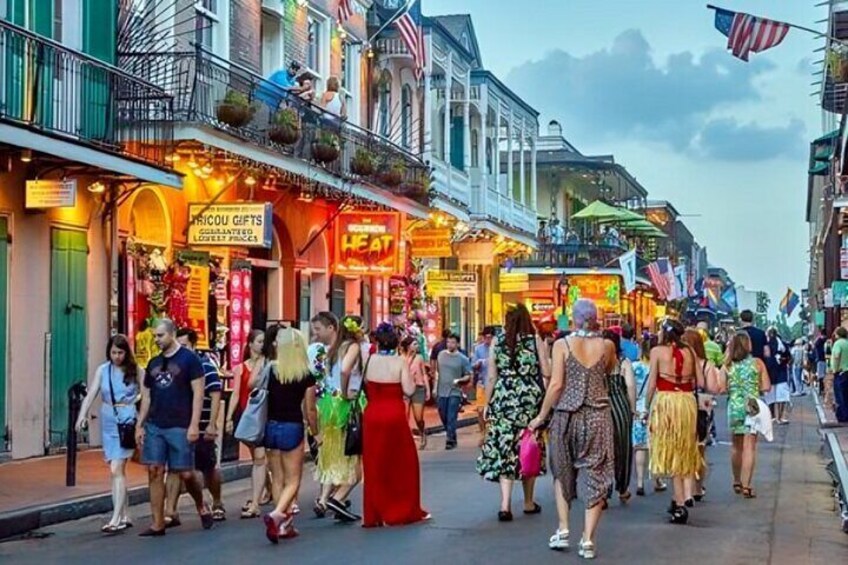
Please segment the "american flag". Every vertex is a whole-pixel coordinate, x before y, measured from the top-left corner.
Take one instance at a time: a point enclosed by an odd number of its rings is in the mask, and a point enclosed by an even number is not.
[[[340,0],[338,10],[338,20],[340,23],[344,23],[353,16],[354,12],[352,4],[352,0]]]
[[[417,24],[411,12],[412,8],[418,2],[416,2],[401,16],[394,22],[410,54],[413,58],[416,78],[420,79],[426,64],[423,28]]]
[[[748,14],[720,9],[716,9],[715,26],[722,34],[728,37],[727,49],[731,50],[733,55],[744,61],[748,61],[750,52],[761,52],[780,44],[786,36],[789,30],[789,24],[782,22],[765,19]]]
[[[649,276],[661,299],[665,301],[671,292],[670,280],[668,275],[670,271],[670,265],[667,259],[660,259],[649,264],[647,268]]]

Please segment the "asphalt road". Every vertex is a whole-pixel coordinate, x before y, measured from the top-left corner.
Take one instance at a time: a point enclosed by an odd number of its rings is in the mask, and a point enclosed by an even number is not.
[[[98,530],[105,517],[94,517],[49,528],[49,537],[0,543],[0,563],[140,563],[149,562],[190,564],[268,562],[300,563],[427,564],[445,563],[494,564],[578,562],[575,548],[563,553],[548,550],[545,542],[556,526],[550,477],[540,479],[537,500],[543,507],[542,515],[524,516],[517,512],[514,523],[497,523],[498,487],[482,481],[474,471],[477,437],[472,429],[461,431],[460,448],[451,452],[443,451],[444,437],[435,437],[421,459],[424,505],[434,516],[430,522],[409,527],[374,530],[312,518],[309,508],[317,487],[307,478],[301,501],[305,511],[296,524],[302,536],[273,546],[266,541],[260,520],[238,520],[237,511],[247,495],[247,481],[227,485],[225,501],[232,517],[209,531],[203,531],[184,496],[181,509],[184,524],[161,539],[141,539],[135,534],[149,523],[147,506],[133,508],[137,528],[117,537],[104,537]],[[675,526],[667,523],[668,492],[635,498],[626,507],[614,502],[602,518],[597,542],[598,562],[730,564],[789,563],[848,563],[848,537],[838,531],[814,425],[808,421],[812,410],[806,404],[796,408],[795,422],[780,428],[773,444],[762,444],[756,479],[758,499],[745,501],[732,493],[727,445],[722,443],[708,449],[711,466],[707,497],[691,512],[689,526]],[[578,501],[572,514],[572,544],[576,547],[582,525],[582,507]],[[517,488],[513,505],[520,511],[520,495]],[[360,507],[359,490],[354,500],[355,509]],[[722,425],[719,440],[727,440]]]

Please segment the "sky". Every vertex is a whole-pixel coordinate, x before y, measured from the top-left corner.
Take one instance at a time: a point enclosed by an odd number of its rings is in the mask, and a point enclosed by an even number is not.
[[[648,190],[650,199],[672,201],[699,243],[707,247],[710,263],[725,268],[739,286],[769,292],[774,310],[789,286],[797,292],[806,286],[808,267],[808,228],[805,219],[809,142],[833,126],[833,120],[823,116],[813,85],[823,39],[792,28],[782,44],[743,63],[725,50],[726,38],[714,28],[714,14],[699,0],[421,0],[425,15],[471,13],[485,66],[539,111],[542,134],[551,118],[561,122],[565,137],[584,154],[611,154]],[[720,6],[822,30],[828,10],[815,0],[716,0]]]

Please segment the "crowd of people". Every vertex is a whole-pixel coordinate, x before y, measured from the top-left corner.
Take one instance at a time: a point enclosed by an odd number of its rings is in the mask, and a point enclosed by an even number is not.
[[[457,418],[463,403],[479,398],[480,451],[475,468],[484,479],[500,485],[499,522],[513,521],[513,487],[520,481],[523,493],[522,514],[532,515],[543,511],[534,491],[538,477],[550,471],[554,484],[557,525],[547,544],[554,550],[570,546],[569,515],[582,478],[586,516],[577,554],[587,559],[595,556],[597,527],[614,495],[622,506],[631,503],[631,476],[637,497],[645,496],[647,484],[657,493],[673,487],[668,510],[672,524],[686,524],[694,505],[706,496],[707,446],[715,435],[714,395],[727,394],[727,430],[732,437],[731,460],[734,492],[747,499],[757,496],[753,484],[758,434],[770,436],[772,424],[787,424],[790,395],[804,394],[811,375],[818,376],[820,365],[804,343],[786,344],[772,328],[765,332],[754,326],[751,312],[741,313],[742,326],[714,342],[705,323],[690,328],[673,319],[663,320],[656,335],[637,336],[630,326],[603,328],[595,304],[582,298],[572,305],[572,329],[566,332],[539,331],[525,305],[509,306],[502,327],[486,327],[469,356],[461,347],[460,338],[448,330],[429,352],[419,327],[399,328],[385,322],[367,333],[360,318],[321,312],[310,321],[311,344],[299,329],[278,325],[250,333],[244,362],[233,370],[234,388],[224,428],[246,443],[253,461],[251,496],[240,510],[242,519],[258,518],[263,504],[274,504],[262,518],[265,534],[272,543],[299,535],[295,523],[306,454],[311,452],[320,492],[313,505],[313,514],[369,527],[412,524],[431,517],[421,504],[418,450],[427,446],[423,406],[433,400],[444,425],[447,450],[457,448]],[[114,513],[102,530],[112,535],[132,526],[127,509],[125,469],[135,441],[149,470],[152,522],[140,535],[156,537],[181,524],[176,502],[183,488],[192,498],[204,529],[225,518],[216,444],[222,381],[213,358],[196,351],[197,335],[164,319],[153,326],[159,354],[140,368],[125,336],[116,335],[108,342],[108,359],[93,375],[77,426],[82,428],[95,398],[100,396],[104,454],[111,467]],[[848,363],[848,332],[842,329],[830,350],[832,367],[840,380]],[[362,516],[351,505],[350,494],[363,483]],[[211,505],[204,500],[203,488],[210,492]],[[817,339],[809,349],[825,348]]]

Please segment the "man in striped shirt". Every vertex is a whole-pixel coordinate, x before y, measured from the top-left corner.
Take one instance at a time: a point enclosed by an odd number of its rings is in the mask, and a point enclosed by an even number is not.
[[[217,443],[217,424],[221,400],[222,386],[217,366],[209,355],[196,351],[198,336],[194,329],[182,328],[177,331],[177,340],[180,344],[196,354],[200,359],[204,375],[204,396],[199,427],[202,435],[194,445],[195,453],[195,470],[203,475],[203,484],[212,496],[212,516],[215,521],[221,521],[226,519],[222,498],[222,482],[218,464]],[[166,529],[181,525],[177,507],[182,484],[179,475],[169,473],[166,485]]]

